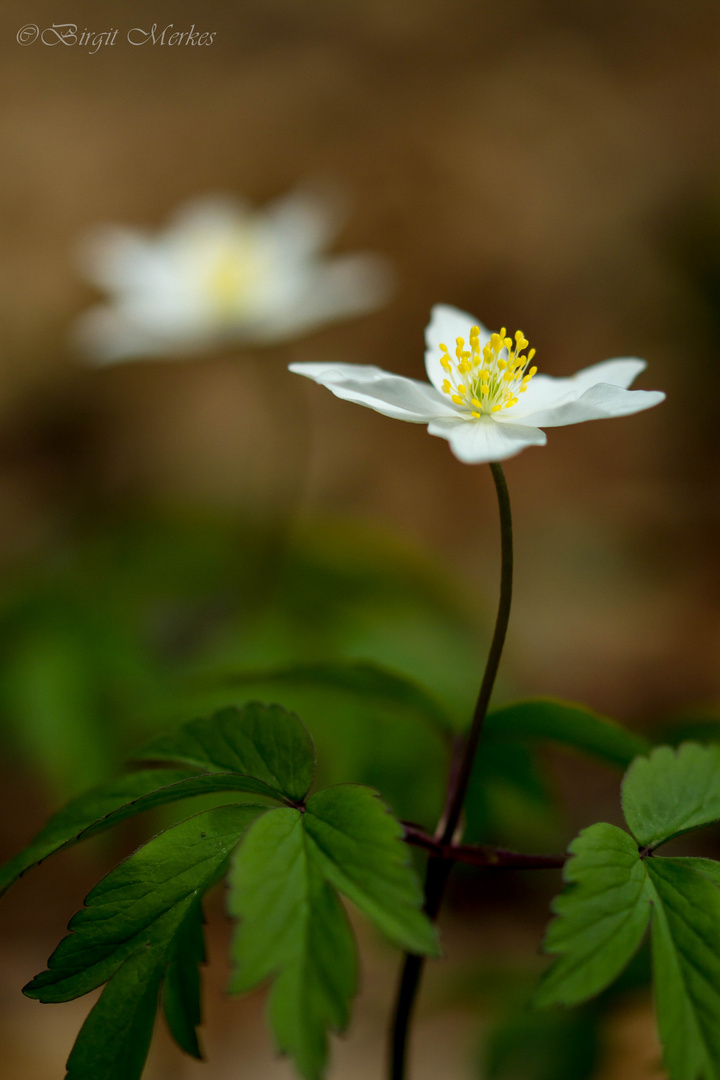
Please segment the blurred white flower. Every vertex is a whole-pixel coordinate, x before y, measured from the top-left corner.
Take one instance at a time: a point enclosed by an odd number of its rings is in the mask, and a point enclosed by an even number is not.
[[[500,461],[514,456],[529,445],[544,445],[547,440],[541,427],[561,426],[593,419],[624,416],[639,412],[662,402],[666,395],[658,391],[631,391],[626,389],[647,364],[636,358],[610,359],[582,370],[568,379],[536,374],[537,368],[530,366],[535,350],[524,353],[529,343],[520,330],[510,339],[503,328],[500,334],[491,334],[468,314],[447,305],[435,305],[426,332],[425,366],[430,383],[393,375],[373,366],[336,363],[291,363],[290,370],[310,378],[330,389],[339,398],[359,403],[385,415],[428,426],[429,433],[448,439],[456,458],[468,463]]]
[[[337,230],[337,215],[332,201],[308,192],[296,191],[257,212],[231,197],[207,197],[194,200],[182,206],[165,230],[155,234],[127,227],[99,227],[88,239],[81,254],[87,276],[110,295],[110,301],[86,311],[76,322],[75,339],[87,356],[101,363],[138,358],[191,356],[226,343],[271,344],[293,338],[324,323],[366,312],[383,304],[390,294],[391,276],[385,259],[373,254],[326,256],[321,252]]]

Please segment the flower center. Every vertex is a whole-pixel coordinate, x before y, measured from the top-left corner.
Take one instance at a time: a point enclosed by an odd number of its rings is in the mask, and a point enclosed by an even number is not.
[[[221,319],[231,320],[244,312],[248,305],[252,295],[252,289],[257,273],[256,253],[252,245],[240,242],[235,244],[224,246],[212,256],[206,271],[205,287],[208,300],[216,316]]]
[[[537,368],[528,366],[535,354],[534,349],[523,355],[529,343],[520,330],[516,331],[514,340],[507,336],[504,327],[499,334],[493,333],[488,343],[481,349],[479,337],[479,327],[475,326],[470,329],[469,348],[461,336],[456,339],[455,360],[452,359],[446,345],[441,343],[441,364],[449,377],[444,380],[442,389],[459,408],[469,410],[468,419],[481,417],[513,406],[519,401],[519,394],[524,393]]]

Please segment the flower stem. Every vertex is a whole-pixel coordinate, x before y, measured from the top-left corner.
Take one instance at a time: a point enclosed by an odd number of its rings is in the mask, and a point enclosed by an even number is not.
[[[509,497],[503,470],[499,463],[490,463],[497,494],[501,534],[501,574],[499,603],[492,640],[469,731],[458,768],[452,770],[444,812],[435,833],[435,838],[441,847],[452,843],[460,818],[477,750],[500,662],[509,620],[512,592],[513,558],[512,523]],[[424,966],[424,957],[406,953],[393,1017],[390,1080],[405,1080],[408,1036],[414,1006]],[[437,917],[453,861],[432,854],[428,861],[425,886],[425,912],[433,920]]]

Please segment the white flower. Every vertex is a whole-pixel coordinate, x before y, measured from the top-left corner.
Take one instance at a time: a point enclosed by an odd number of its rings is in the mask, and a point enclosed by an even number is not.
[[[383,258],[368,253],[326,257],[320,253],[335,231],[335,213],[328,201],[300,190],[257,212],[234,200],[217,196],[195,200],[182,207],[164,231],[154,234],[124,227],[102,227],[89,237],[83,253],[88,278],[110,294],[111,302],[88,310],[76,323],[76,340],[85,353],[99,362],[146,357],[191,355],[227,342],[268,344],[286,340],[326,322],[365,312],[383,304],[390,292],[390,274]]]
[[[394,375],[374,366],[336,363],[293,363],[289,370],[306,376],[329,388],[339,398],[359,403],[385,415],[415,423],[427,423],[429,433],[448,439],[455,456],[467,464],[508,459],[531,445],[544,445],[547,437],[540,428],[560,426],[593,419],[630,415],[663,402],[665,394],[658,391],[631,391],[627,388],[646,365],[644,361],[632,358],[613,359],[593,365],[566,379],[539,374],[530,366],[535,350],[525,353],[528,342],[519,330],[513,339],[504,334],[491,334],[468,314],[447,305],[435,305],[426,332],[425,366],[430,383]]]

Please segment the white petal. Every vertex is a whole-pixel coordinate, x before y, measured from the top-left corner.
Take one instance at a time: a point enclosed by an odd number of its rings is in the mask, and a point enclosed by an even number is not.
[[[154,358],[174,359],[180,356],[192,356],[202,347],[203,342],[187,336],[168,340],[167,335],[132,319],[120,308],[107,305],[97,305],[79,316],[72,329],[72,338],[75,344],[88,360],[100,364],[108,364],[120,361]]]
[[[388,300],[393,290],[394,278],[388,261],[379,256],[361,253],[321,260],[307,266],[293,266],[289,264],[274,278],[272,293],[268,292],[266,307],[262,318],[247,328],[246,339],[261,343],[279,342],[308,331],[322,324],[375,310]]]
[[[481,347],[490,339],[490,333],[474,317],[450,305],[438,304],[431,309],[431,319],[425,331],[426,350],[425,355],[425,364],[428,377],[438,391],[442,391],[442,383],[447,377],[447,373],[442,367],[440,360],[441,352],[440,343],[445,344],[453,357],[457,337],[461,337],[468,343],[472,326],[479,326]]]
[[[571,378],[574,383],[582,386],[583,390],[598,383],[606,383],[627,389],[638,375],[647,367],[646,361],[636,358],[625,357],[603,361],[580,370]]]
[[[138,230],[117,226],[100,226],[90,231],[78,246],[78,260],[81,268],[90,281],[110,292],[121,291],[134,287],[139,276],[149,278],[151,287],[153,278],[157,272],[158,257],[155,243]]]
[[[545,426],[545,422],[538,421],[537,416],[555,410],[560,406],[575,401],[589,388],[599,383],[608,384],[627,389],[633,380],[646,366],[645,361],[633,358],[620,358],[602,362],[583,369],[571,377],[557,378],[543,374],[537,374],[531,380],[517,405],[508,410],[510,423],[526,419],[539,426]]]
[[[183,238],[187,235],[205,238],[208,234],[221,236],[240,227],[246,229],[258,215],[242,199],[229,194],[217,193],[189,199],[184,202],[175,210],[166,229],[159,231],[157,235],[158,241],[173,240],[178,236]]]
[[[388,373],[374,366],[336,363],[294,363],[289,366],[290,371],[310,378],[331,390],[337,397],[367,406],[385,415],[415,423],[425,423],[438,417],[456,414],[448,405],[444,397],[428,384]]]
[[[333,238],[345,216],[341,197],[336,192],[305,189],[292,192],[278,199],[264,210],[263,219],[267,227],[274,232],[278,243],[289,258],[305,259],[321,251]]]
[[[655,406],[665,400],[665,393],[658,391],[632,391],[607,383],[596,383],[578,397],[558,402],[553,406],[527,414],[522,417],[524,422],[543,427],[556,427],[596,419],[618,417],[633,414]],[[509,422],[515,422],[518,418],[514,409],[507,410]]]
[[[444,418],[432,421],[428,426],[429,433],[448,439],[453,452],[460,461],[467,463],[477,463],[501,461],[515,456],[528,446],[535,445],[545,445],[547,438],[543,432],[534,427],[508,423],[499,424],[493,417],[485,416],[478,420],[468,420],[457,418]]]

